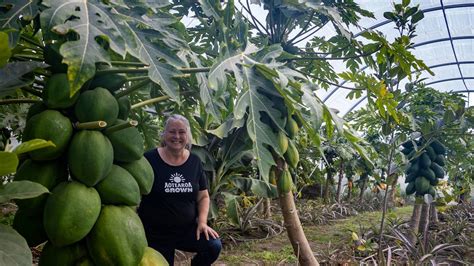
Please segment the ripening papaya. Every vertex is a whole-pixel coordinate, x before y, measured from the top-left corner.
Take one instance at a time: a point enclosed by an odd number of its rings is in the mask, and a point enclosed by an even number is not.
[[[69,148],[68,155],[69,170],[73,178],[89,186],[93,186],[105,178],[105,177],[109,172],[111,170],[114,158],[114,153],[112,145],[107,137],[102,134],[101,132],[92,130],[80,130],[73,137]]]
[[[87,237],[87,245],[89,253],[93,261],[97,265],[110,265],[123,266],[138,265],[142,259],[146,247],[148,246],[142,222],[134,210],[130,207],[126,206],[104,205],[101,211],[98,219],[90,233]]]
[[[134,206],[138,205],[140,201],[140,189],[135,179],[128,171],[121,167],[117,165],[113,165],[111,170],[102,181],[99,182],[95,187],[100,196],[102,204],[106,204],[123,205]]]
[[[281,176],[278,178],[277,182],[277,186],[278,192],[282,195],[287,193],[290,192],[293,186],[293,183],[290,171],[287,169],[286,169],[281,172]]]
[[[64,109],[73,106],[79,96],[79,93],[74,94],[71,98],[70,92],[70,88],[68,79],[67,74],[63,73],[59,73],[51,76],[46,83],[44,88],[42,92],[42,98],[46,106],[51,109]]]
[[[434,150],[437,154],[445,154],[446,152],[446,148],[440,141],[435,139],[435,140],[430,143],[430,145]]]
[[[288,143],[288,148],[286,152],[284,153],[284,157],[289,166],[293,168],[296,168],[299,161],[299,153],[297,149],[295,144],[294,144],[293,140],[289,140]]]
[[[114,131],[109,133],[105,130],[105,134],[110,141],[113,147],[114,160],[121,162],[131,162],[139,159],[143,156],[144,150],[144,142],[143,138],[140,133],[136,127],[127,127],[127,128]],[[115,125],[123,124],[129,122],[122,120],[118,119]]]
[[[77,118],[79,122],[83,122],[104,121],[109,125],[114,124],[117,119],[119,111],[119,107],[117,101],[113,95],[106,89],[99,87],[92,90],[86,91],[80,94],[74,107],[74,113]]]
[[[43,216],[44,227],[50,241],[57,247],[61,247],[75,243],[82,239],[89,233],[96,222],[101,210],[101,200],[97,191],[93,187],[88,187],[81,183],[74,181],[69,182],[62,182],[53,189],[52,193],[48,198],[45,205]]]
[[[283,155],[287,150],[288,148],[288,139],[286,135],[283,131],[279,131],[278,134],[278,146],[280,149]]]
[[[165,266],[169,265],[163,255],[154,249],[150,247],[146,247],[142,258],[139,265],[137,266]]]
[[[34,160],[53,160],[61,156],[68,146],[71,137],[73,133],[73,129],[70,120],[59,112],[54,110],[46,110],[31,117],[26,123],[23,135],[23,141],[26,141],[34,139],[43,139],[52,141],[55,145],[55,147],[47,147],[29,152],[30,157]]]
[[[127,163],[120,163],[119,165],[130,173],[133,177],[139,186],[140,192],[143,195],[149,194],[153,185],[154,179],[154,173],[152,167],[146,158],[142,156],[140,159]]]
[[[299,129],[298,125],[294,119],[290,116],[289,115],[285,126],[286,133],[287,133],[289,138],[293,140],[298,133]]]

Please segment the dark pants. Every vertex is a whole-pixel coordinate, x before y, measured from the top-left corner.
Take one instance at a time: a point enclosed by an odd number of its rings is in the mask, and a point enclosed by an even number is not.
[[[220,253],[222,247],[221,240],[210,238],[208,241],[202,233],[199,240],[196,239],[196,225],[186,230],[184,230],[180,233],[171,235],[158,234],[147,232],[148,245],[161,253],[166,259],[171,266],[175,265],[174,264],[175,249],[176,249],[188,252],[195,252],[197,253],[192,260],[191,265],[206,266],[210,265],[215,261],[216,261]]]

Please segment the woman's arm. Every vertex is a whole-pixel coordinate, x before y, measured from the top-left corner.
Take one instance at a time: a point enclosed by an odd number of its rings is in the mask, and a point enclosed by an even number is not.
[[[197,202],[198,216],[197,236],[198,241],[202,232],[205,236],[208,241],[210,236],[214,238],[218,238],[219,236],[217,232],[207,225],[207,219],[209,211],[210,201],[208,190],[202,190],[198,192]]]

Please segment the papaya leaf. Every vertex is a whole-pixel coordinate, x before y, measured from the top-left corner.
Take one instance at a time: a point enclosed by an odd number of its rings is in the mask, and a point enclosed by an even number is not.
[[[36,197],[45,193],[49,193],[48,189],[42,185],[38,183],[24,180],[26,181],[13,181],[6,184],[0,187],[0,203],[6,202],[13,199],[23,199],[32,198]]]
[[[187,45],[180,37],[177,32],[167,29],[168,24],[163,22],[156,18],[149,17],[134,10],[125,10],[117,9],[117,14],[113,16],[118,20],[119,29],[125,37],[126,36],[125,40],[128,52],[142,62],[148,65],[148,76],[152,81],[160,86],[166,94],[179,103],[178,83],[173,78],[181,73],[176,67],[185,65],[170,48],[177,48],[174,46],[179,46],[186,49]],[[159,42],[162,40],[168,43]],[[167,45],[172,45],[172,47],[167,47]],[[163,60],[169,63],[164,63]]]
[[[34,0],[16,0],[14,1],[2,1],[0,4],[0,30],[8,29],[9,41],[9,45],[11,48],[15,47],[19,39],[21,27],[20,17],[27,20],[31,20],[38,12],[38,1]]]
[[[268,178],[271,166],[276,164],[271,153],[270,148],[271,146],[279,155],[283,156],[282,152],[276,143],[278,143],[277,135],[273,131],[268,125],[262,122],[262,113],[266,113],[278,128],[284,129],[284,117],[281,116],[281,112],[273,107],[273,102],[259,91],[266,91],[269,93],[276,89],[271,81],[263,77],[258,75],[253,67],[243,67],[243,78],[246,90],[237,101],[234,112],[235,118],[240,119],[248,114],[246,127],[249,136],[253,143],[253,150],[257,161],[257,165],[264,180],[268,182]]]
[[[0,176],[3,176],[8,174],[15,173],[19,162],[18,158],[16,154],[10,152],[0,151],[0,160],[2,163],[0,166]]]
[[[42,3],[49,8],[45,9],[40,16],[43,33],[46,40],[51,40],[55,38],[55,34],[66,35],[75,32],[78,36],[77,40],[68,41],[61,45],[60,52],[64,59],[62,61],[68,65],[68,77],[70,84],[70,94],[74,95],[88,79],[94,76],[96,68],[95,64],[99,62],[109,63],[110,59],[108,54],[101,43],[96,40],[103,39],[107,40],[111,49],[121,56],[125,57],[125,41],[115,22],[111,17],[107,6],[96,0],[85,1],[77,0],[70,0],[66,2],[59,0],[46,0]]]
[[[24,75],[32,71],[37,68],[42,68],[47,67],[47,64],[40,62],[12,62],[3,67],[0,71],[0,98],[10,95],[15,92],[15,90],[24,86],[27,86],[31,84],[33,80],[26,79],[22,77]]]
[[[20,154],[29,152],[35,150],[47,147],[53,147],[57,146],[52,142],[41,139],[34,139],[24,142],[23,142],[15,148],[13,152],[18,155]]]
[[[7,34],[4,32],[0,32],[0,68],[3,68],[7,63],[11,55],[11,49],[9,48],[8,41],[8,34]]]
[[[236,226],[240,226],[240,217],[239,212],[240,208],[238,200],[238,196],[231,194],[232,193],[223,192],[222,195],[223,195],[225,204],[226,204],[227,210],[226,214],[232,224]]]
[[[0,265],[7,265],[28,266],[32,266],[32,254],[25,239],[17,232],[11,227],[6,225],[0,224],[0,239],[3,239],[0,242]]]

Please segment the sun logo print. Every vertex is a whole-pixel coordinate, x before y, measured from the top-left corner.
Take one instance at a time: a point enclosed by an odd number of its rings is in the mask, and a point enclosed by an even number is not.
[[[182,174],[177,173],[173,173],[175,174],[172,174],[170,178],[168,179],[172,182],[176,183],[180,183],[185,182],[185,179]]]

